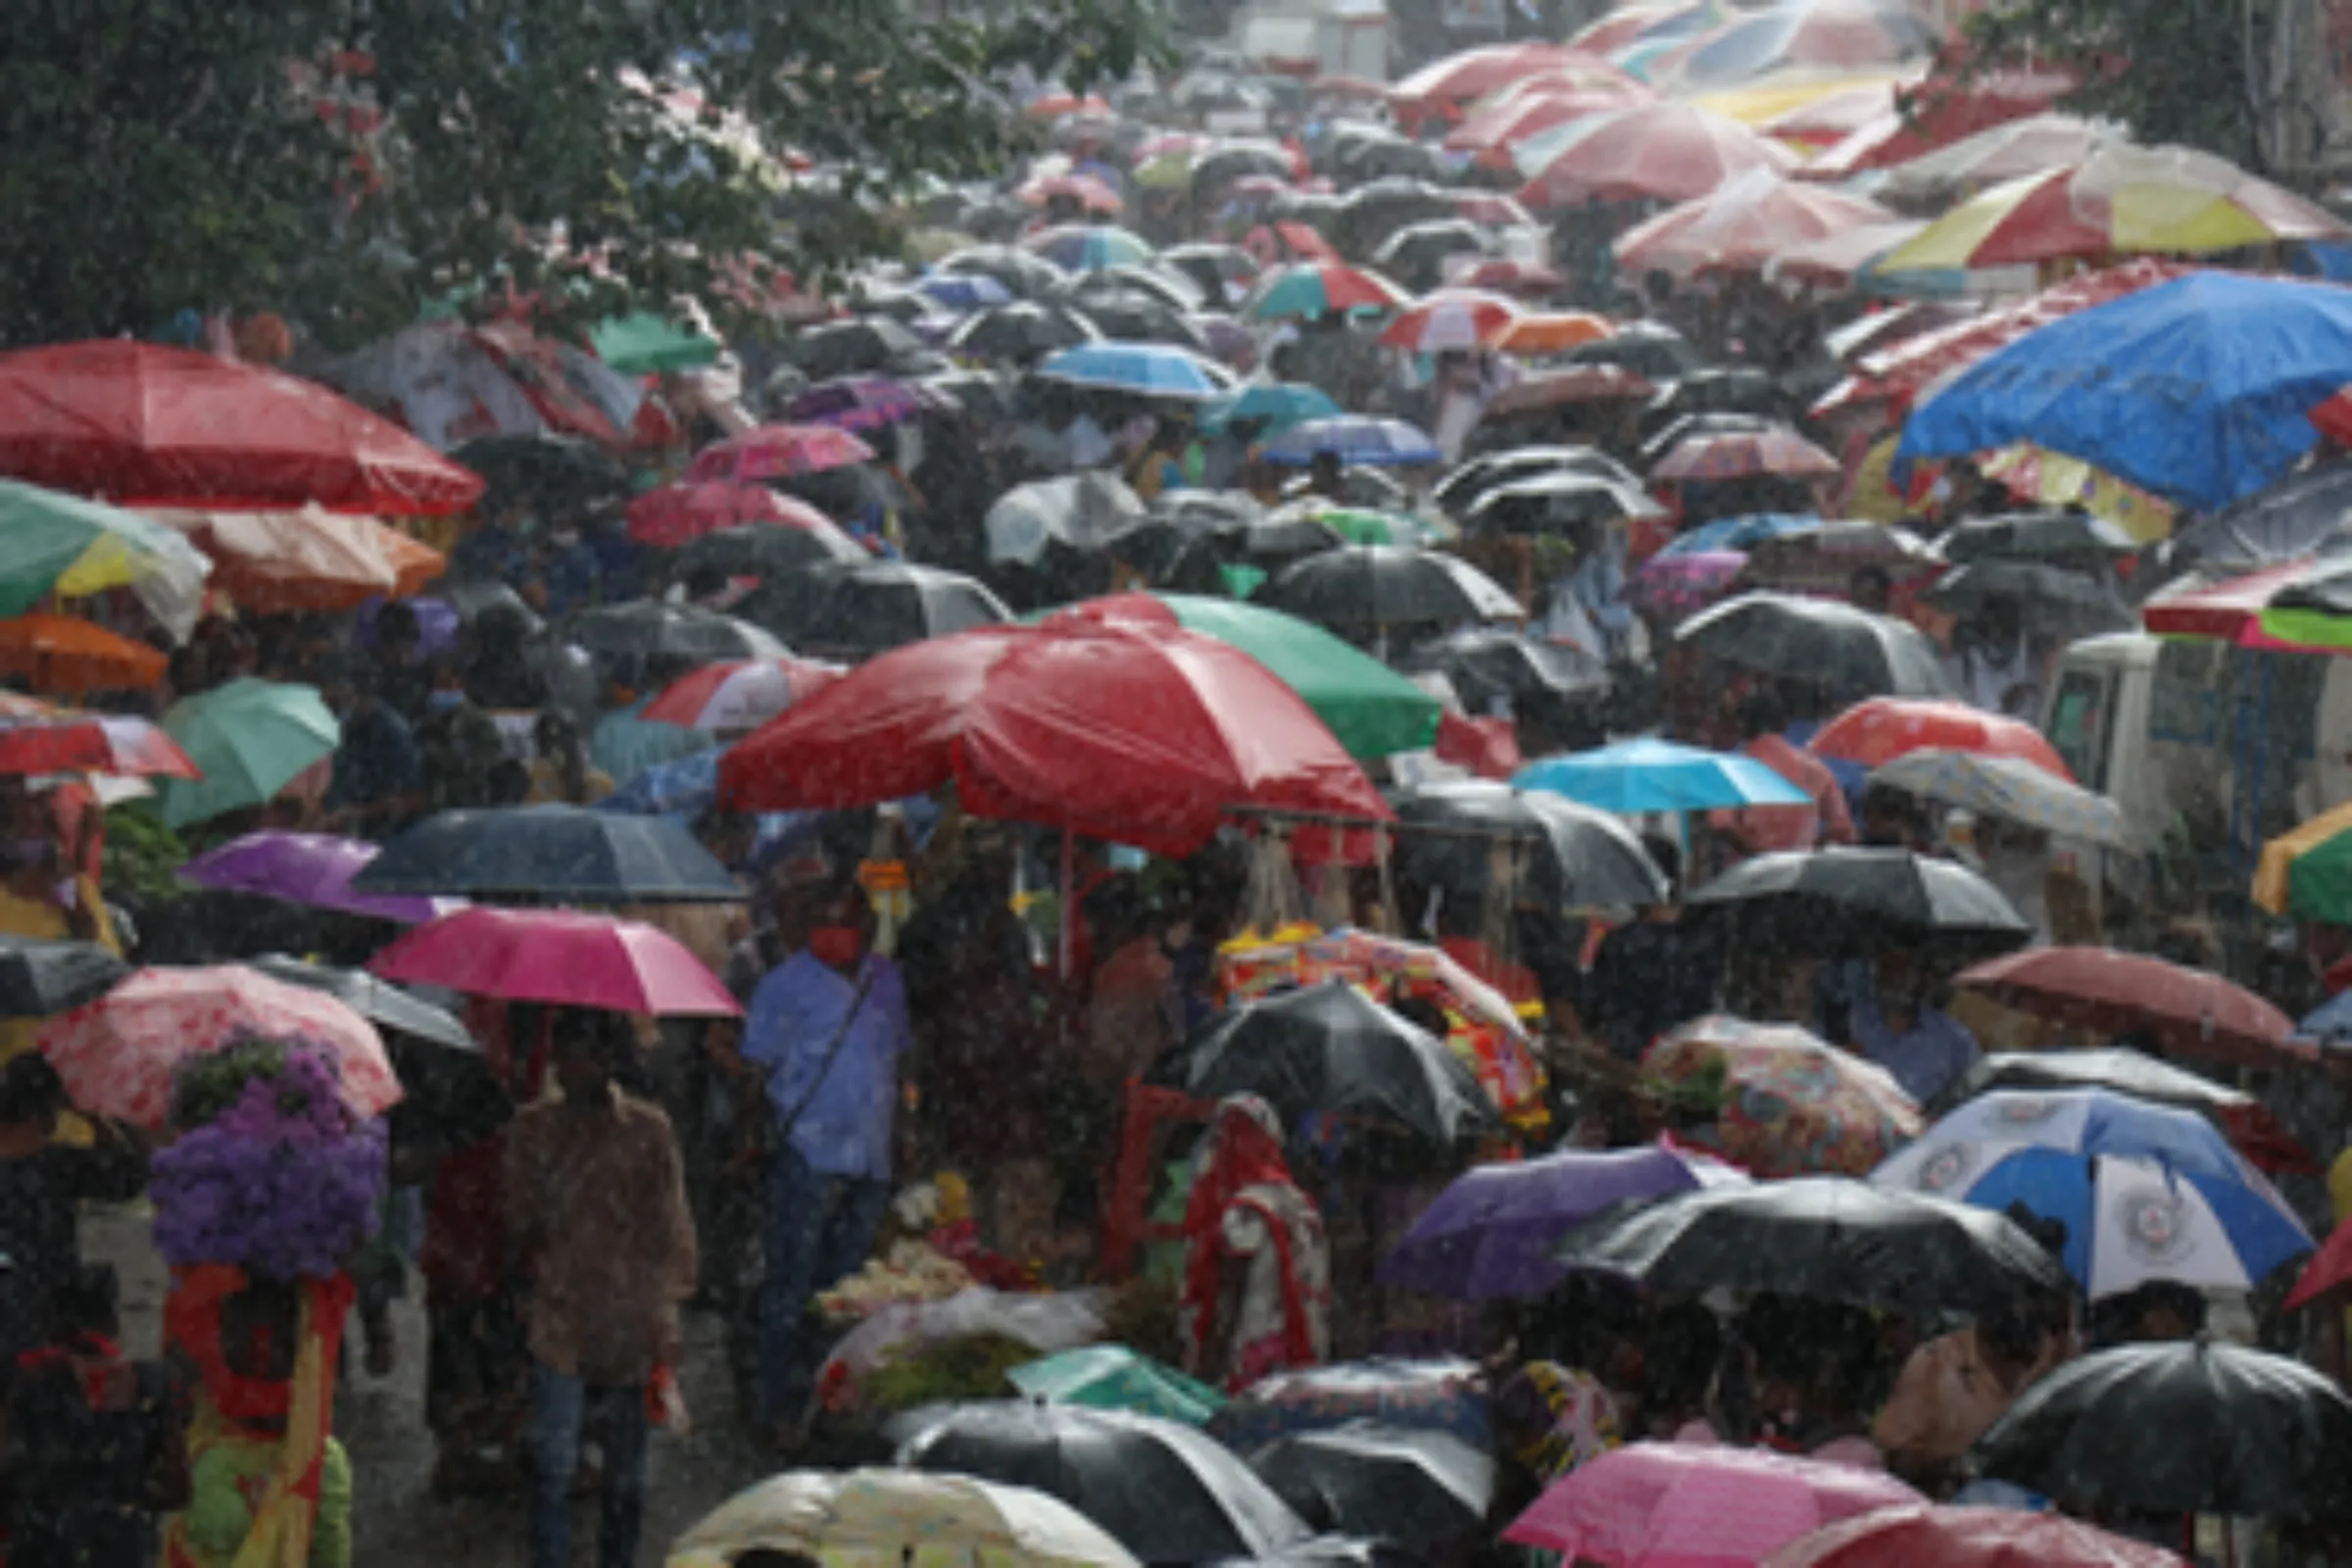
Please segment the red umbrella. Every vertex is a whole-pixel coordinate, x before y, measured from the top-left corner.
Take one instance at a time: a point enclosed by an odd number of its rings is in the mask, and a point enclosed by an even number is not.
[[[1797,167],[1796,155],[1724,117],[1686,103],[1664,101],[1642,104],[1596,122],[1560,152],[1518,195],[1530,207],[1558,209],[1595,200],[1642,200],[1686,201],[1713,192],[1734,177],[1755,168],[1788,173]]]
[[[1452,115],[1462,103],[1493,93],[1517,80],[1538,74],[1573,74],[1577,79],[1597,84],[1631,81],[1626,74],[1605,60],[1547,43],[1530,42],[1476,47],[1437,60],[1394,85],[1390,93],[1392,104],[1408,128],[1431,114]]]
[[[2186,1568],[2184,1560],[2170,1550],[2122,1538],[2063,1515],[1998,1508],[1905,1505],[1847,1518],[1785,1545],[1764,1560],[1764,1568]]]
[[[47,346],[0,356],[0,473],[78,494],[103,496],[127,505],[265,510],[316,503],[331,511],[379,514],[421,514],[463,511],[480,496],[484,481],[402,430],[314,382],[200,353],[122,339]]]
[[[1959,974],[1952,982],[2033,1016],[2116,1036],[2145,1035],[2169,1054],[2228,1064],[2277,1068],[2298,1059],[2288,1042],[2294,1022],[2270,1003],[2215,974],[2189,969],[2153,957],[2090,948],[2055,947],[2027,951],[1981,964]]]
[[[2316,563],[2312,558],[2299,558],[2216,582],[2169,586],[2147,602],[2142,611],[2143,626],[2149,634],[2230,642],[2252,648],[2280,648],[2291,646],[2268,637],[2261,629],[2260,618],[2275,595],[2313,572]]]
[[[1627,231],[1612,246],[1619,269],[1630,276],[1660,269],[1684,276],[1709,270],[1756,272],[1790,247],[1862,226],[1896,222],[1896,215],[1871,201],[1756,172],[1740,177],[1720,190],[1670,209]]]
[[[473,906],[418,926],[378,954],[368,966],[380,978],[406,983],[433,985],[492,998],[653,1015],[733,1016],[742,1010],[730,993],[701,960],[675,939],[650,925],[580,911]]]
[[[1788,428],[1776,426],[1760,430],[1695,435],[1682,441],[1650,471],[1652,480],[1680,482],[1709,482],[1766,474],[1793,477],[1825,477],[1842,471],[1836,458]]]
[[[2060,755],[2037,729],[2020,720],[1995,715],[1960,702],[1881,697],[1860,702],[1838,715],[1815,734],[1808,748],[1817,755],[1876,768],[1917,750],[1960,751],[1987,757],[2011,757],[2034,763],[2058,778],[2075,783],[2075,777]]]
[[[1959,87],[1944,81],[1901,95],[1897,102],[1851,129],[1807,166],[1806,174],[1828,181],[1839,181],[1868,171],[1891,169],[1953,146],[1988,130],[2040,114],[2077,84],[2070,74],[2029,71],[1987,73]],[[2023,169],[1986,178],[2011,177]]]
[[[744,524],[775,524],[813,533],[840,532],[836,524],[816,508],[758,484],[713,480],[672,484],[649,491],[631,501],[626,511],[629,536],[643,544],[674,549],[712,531]]]
[[[2352,1281],[2352,1220],[2337,1226],[2328,1236],[2307,1265],[2283,1304],[2286,1310],[2294,1310],[2309,1304],[2325,1294]]]
[[[67,711],[20,712],[13,710],[0,715],[0,776],[19,777],[74,772],[202,779],[202,771],[176,743],[159,727],[143,718]]]
[[[1447,134],[1444,144],[1447,150],[1471,153],[1479,166],[1506,171],[1512,168],[1511,149],[1538,132],[1577,120],[1624,109],[1641,97],[1610,88],[1549,89],[1520,96],[1480,109]]]
[[[689,481],[721,480],[749,483],[774,477],[804,475],[873,461],[877,454],[858,437],[835,426],[820,424],[780,424],[761,427],[703,449],[690,464],[685,476]]]
[[[1047,823],[1166,854],[1191,854],[1209,838],[1229,807],[1248,805],[1365,818],[1389,817],[1382,797],[1303,701],[1255,660],[1222,642],[1177,629],[1061,617],[1047,625],[998,625],[924,641],[883,654],[796,707],[725,754],[717,798],[725,808],[755,810],[840,808],[897,799],[956,782],[963,808],[978,814]]]

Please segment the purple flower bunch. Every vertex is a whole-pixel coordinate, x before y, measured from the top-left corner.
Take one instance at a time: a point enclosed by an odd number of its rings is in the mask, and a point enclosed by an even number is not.
[[[218,1106],[208,1120],[189,1128],[150,1163],[156,1241],[168,1262],[226,1262],[274,1279],[330,1276],[375,1233],[386,1183],[386,1135],[380,1122],[357,1122],[341,1102],[334,1063],[314,1049],[236,1047],[251,1069],[233,1098],[216,1092],[207,1102]],[[219,1074],[222,1065],[217,1055],[204,1070]]]

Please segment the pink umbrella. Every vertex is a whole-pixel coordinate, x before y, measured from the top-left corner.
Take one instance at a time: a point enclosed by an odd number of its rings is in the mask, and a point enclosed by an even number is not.
[[[689,673],[663,690],[642,712],[646,720],[710,731],[747,731],[755,729],[842,675],[841,666],[798,659],[717,662]]]
[[[748,484],[772,477],[804,475],[874,461],[875,451],[854,435],[831,425],[767,425],[710,447],[695,456],[686,472],[687,480],[729,480]]]
[[[1628,602],[1650,618],[1671,626],[1702,611],[1724,596],[1746,564],[1745,553],[1725,550],[1655,556],[1639,569],[1628,589]]]
[[[402,1092],[375,1027],[337,998],[234,964],[209,967],[140,969],[107,995],[49,1021],[35,1037],[79,1110],[152,1129],[167,1125],[176,1072],[188,1061],[244,1042],[301,1043],[325,1050],[339,1066],[343,1102],[359,1116],[378,1116],[399,1101]]]
[[[1642,1443],[1599,1455],[1554,1485],[1504,1533],[1508,1542],[1559,1551],[1572,1561],[1588,1561],[1608,1568],[1750,1568],[1783,1545],[1839,1520],[1885,1508],[1922,1503],[1920,1493],[1881,1472],[1759,1451],[1701,1445]]]
[[[1781,177],[1772,172],[1758,170],[1740,176],[1715,192],[1672,208],[1626,232],[1612,246],[1620,269],[1630,275],[1660,269],[1682,276],[1712,269],[1755,272],[1792,246],[1868,225],[1884,225],[1898,221],[1896,215],[1871,201]]]
[[[732,996],[707,966],[674,938],[648,925],[605,915],[564,910],[473,907],[418,927],[377,955],[369,969],[384,979],[433,985],[493,998],[654,1015],[733,1016],[742,1011]]]
[[[839,532],[837,525],[816,508],[756,484],[713,480],[671,484],[648,492],[631,501],[626,512],[630,538],[662,548],[676,548],[718,529],[750,523],[771,523],[814,533]]]
[[[1766,141],[1740,123],[1690,104],[1660,100],[1587,122],[1518,194],[1528,207],[1557,209],[1594,200],[1654,200],[1680,202],[1710,194],[1738,174],[1756,169],[1789,173],[1798,166],[1796,156],[1779,144]]]
[[[1058,198],[1073,202],[1086,211],[1114,217],[1122,212],[1124,204],[1120,196],[1099,177],[1085,174],[1067,174],[1031,179],[1018,188],[1015,196],[1026,205],[1043,208]]]

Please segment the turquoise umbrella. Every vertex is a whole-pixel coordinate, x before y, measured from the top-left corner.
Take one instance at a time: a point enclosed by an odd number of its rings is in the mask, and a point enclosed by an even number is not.
[[[715,362],[721,347],[717,341],[653,313],[640,313],[602,320],[590,328],[589,338],[596,353],[611,368],[626,376],[706,367]]]
[[[1203,403],[1198,424],[1203,432],[1215,434],[1237,420],[1264,420],[1269,432],[1278,432],[1301,422],[1338,416],[1343,412],[1339,405],[1318,387],[1297,383],[1280,382],[1252,384]]]
[[[1120,1410],[1183,1423],[1195,1427],[1204,1426],[1227,1402],[1216,1390],[1118,1344],[1083,1347],[1012,1368],[1005,1376],[1028,1398],[1099,1409]]]
[[[1511,782],[1519,789],[1550,791],[1598,809],[1626,814],[1762,806],[1813,806],[1810,796],[1763,763],[1745,756],[1713,752],[1642,737],[1581,754],[1544,759],[1526,768]]]
[[[163,715],[162,727],[204,771],[202,780],[166,779],[157,784],[165,823],[175,828],[270,800],[301,773],[333,753],[340,741],[340,725],[316,690],[308,686],[270,683],[248,677],[176,704]]]

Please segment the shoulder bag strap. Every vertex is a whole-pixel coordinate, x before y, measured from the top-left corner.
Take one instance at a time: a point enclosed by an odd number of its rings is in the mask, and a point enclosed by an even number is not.
[[[870,956],[862,966],[852,1002],[836,1034],[827,1049],[818,1072],[808,1090],[779,1122],[776,1136],[779,1143],[787,1139],[821,1091],[861,1012],[871,987],[874,971],[874,960]],[[789,1065],[789,1061],[779,1064],[776,1070],[780,1074]]]

